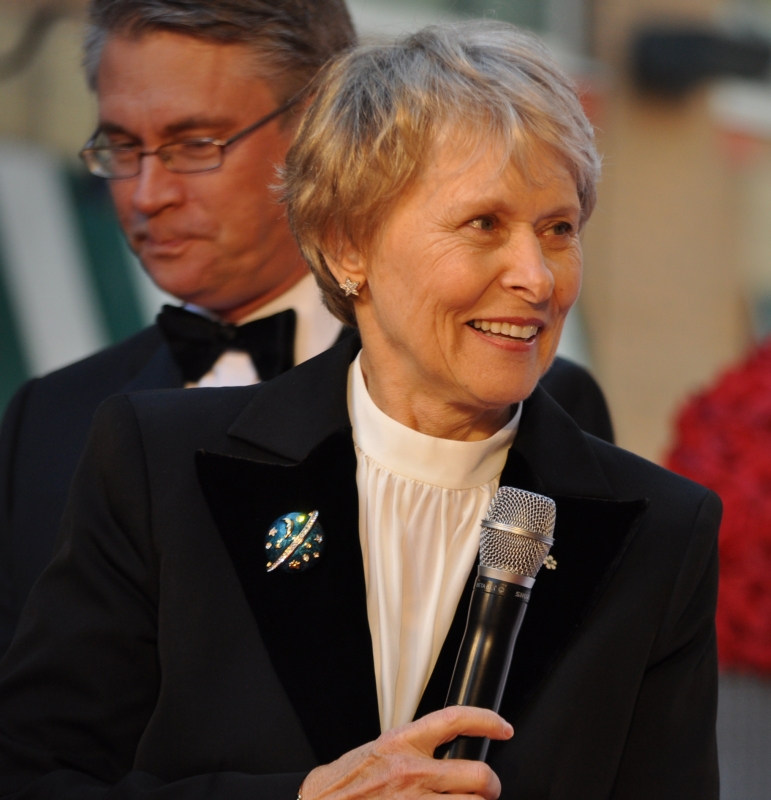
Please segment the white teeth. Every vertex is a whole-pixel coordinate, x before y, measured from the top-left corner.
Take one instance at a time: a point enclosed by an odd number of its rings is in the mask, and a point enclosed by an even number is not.
[[[508,336],[512,338],[523,339],[529,339],[538,333],[538,327],[534,325],[520,326],[506,322],[492,322],[485,320],[472,320],[473,328],[487,332]]]

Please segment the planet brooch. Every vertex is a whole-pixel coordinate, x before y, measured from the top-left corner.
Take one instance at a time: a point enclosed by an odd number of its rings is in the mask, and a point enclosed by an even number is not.
[[[275,520],[266,536],[265,545],[267,560],[266,568],[269,573],[277,569],[287,572],[302,572],[311,567],[320,557],[324,547],[325,535],[318,521],[319,511],[309,513],[299,512],[291,512]]]

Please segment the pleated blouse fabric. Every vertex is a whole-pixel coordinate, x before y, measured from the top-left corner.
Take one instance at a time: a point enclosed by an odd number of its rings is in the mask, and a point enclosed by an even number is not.
[[[412,720],[453,618],[461,594],[478,552],[480,525],[495,491],[521,416],[521,403],[510,422],[490,438],[481,441],[465,442],[430,437],[405,426],[384,414],[369,397],[358,356],[349,371],[348,402],[357,459],[357,481],[359,501],[359,528],[366,582],[368,619],[371,632],[382,732]]]

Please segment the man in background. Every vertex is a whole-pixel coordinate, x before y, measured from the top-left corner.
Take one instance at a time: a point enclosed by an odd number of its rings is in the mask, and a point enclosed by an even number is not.
[[[99,123],[83,154],[90,172],[108,179],[114,204],[127,241],[156,285],[184,302],[183,308],[165,307],[155,324],[117,345],[21,387],[8,409],[0,433],[0,656],[7,648],[29,590],[50,559],[69,488],[95,409],[112,394],[146,389],[240,385],[266,380],[328,348],[346,333],[326,309],[291,236],[283,210],[272,188],[303,107],[303,91],[324,62],[353,43],[356,36],[343,0],[92,0],[84,60],[88,79],[98,98]],[[601,391],[585,370],[559,358],[542,383],[587,432],[612,440],[609,415]]]
[[[185,303],[184,309],[165,307],[156,324],[125,341],[70,366],[23,385],[8,408],[0,437],[0,655],[8,647],[20,610],[34,581],[49,561],[70,483],[96,407],[111,394],[144,389],[240,385],[267,379],[329,348],[341,336],[341,326],[322,304],[314,282],[293,241],[284,214],[272,188],[300,116],[303,91],[324,62],[353,43],[356,37],[344,0],[245,0],[178,2],[160,0],[92,0],[85,56],[87,77],[98,98],[98,127],[83,156],[91,172],[108,179],[112,198],[127,241],[156,285]]]

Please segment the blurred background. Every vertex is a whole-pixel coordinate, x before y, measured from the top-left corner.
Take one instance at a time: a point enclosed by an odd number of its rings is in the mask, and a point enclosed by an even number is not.
[[[681,406],[771,331],[771,0],[354,0],[349,3],[362,36],[388,38],[439,19],[482,15],[515,22],[541,34],[581,87],[586,109],[597,128],[605,166],[598,206],[585,234],[585,282],[579,306],[572,312],[562,352],[590,366],[608,396],[620,445],[658,462],[672,445],[674,419]],[[0,411],[21,381],[71,362],[107,344],[121,340],[152,321],[164,299],[144,275],[120,236],[103,183],[82,171],[76,156],[95,124],[95,104],[80,73],[80,54],[85,2],[79,0],[0,0]],[[771,689],[766,675],[733,672],[721,677],[720,737],[723,798],[771,798]]]

